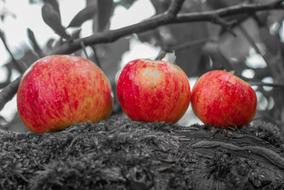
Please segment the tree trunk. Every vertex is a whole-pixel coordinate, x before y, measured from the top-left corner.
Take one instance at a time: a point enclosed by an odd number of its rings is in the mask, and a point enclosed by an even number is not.
[[[114,116],[108,120],[95,124],[87,124],[77,125],[60,132],[41,135],[0,132],[0,189],[133,189],[137,190],[152,189],[162,190],[167,189],[191,190],[226,189],[284,189],[284,161],[283,152],[284,148],[281,134],[278,128],[271,124],[259,121],[255,121],[253,125],[240,129],[217,129],[207,126],[194,125],[190,127],[185,127],[155,123],[143,123],[130,121],[122,116]]]

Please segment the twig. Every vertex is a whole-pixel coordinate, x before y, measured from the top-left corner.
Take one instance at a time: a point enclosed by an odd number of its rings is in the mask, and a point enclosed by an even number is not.
[[[228,71],[235,71],[235,69],[233,65],[230,60],[226,57],[220,48],[220,47],[217,43],[217,45],[216,49],[218,54],[220,55],[224,62],[222,62],[222,66]]]
[[[215,42],[216,40],[210,38],[206,38],[206,39],[195,40],[191,41],[181,44],[179,44],[175,46],[172,49],[171,47],[171,51],[175,50],[175,51],[187,48],[198,45],[203,44],[207,42]]]
[[[97,66],[102,69],[102,65],[100,64],[100,60],[98,56],[97,51],[95,46],[91,46],[91,48],[93,52],[94,59]]]
[[[212,21],[213,23],[221,25],[224,29],[225,30],[227,31],[235,37],[238,35],[233,31],[232,27],[233,29],[233,25],[235,24],[234,20],[233,22],[229,22],[222,18],[218,16],[214,16],[213,18],[212,16]]]
[[[65,44],[60,47],[59,47],[49,54],[66,54],[71,53],[80,49],[80,44],[82,40],[86,46],[90,46],[95,44],[106,43],[110,43],[119,39],[119,38],[127,36],[131,34],[144,32],[149,30],[154,29],[160,26],[170,24],[177,22],[177,18],[178,16],[177,14],[180,10],[184,1],[185,0],[172,0],[172,2],[169,8],[165,13],[161,14],[139,23],[119,29],[100,33],[96,33],[88,37],[83,38],[75,40],[72,44]]]
[[[155,59],[156,60],[161,60],[169,53],[171,52],[166,50],[161,50],[158,55]]]
[[[253,48],[256,52],[256,53],[260,55],[265,59],[263,55],[263,54],[259,48],[256,44],[254,40],[247,31],[242,25],[239,25],[239,28],[241,32],[247,40],[249,43]]]
[[[231,62],[224,54],[221,50],[219,46],[220,46],[218,42],[219,41],[211,41],[205,45],[204,50],[210,58],[211,59],[213,64],[212,65],[213,68],[226,69],[224,70],[230,71],[235,70],[232,63]]]
[[[174,16],[176,16],[181,9],[183,4],[185,0],[172,0],[172,2],[166,14]]]
[[[247,31],[242,25],[240,25],[238,26],[240,30],[243,35],[247,40],[250,45],[252,46],[256,53],[260,55],[268,66],[268,67],[271,71],[271,65],[269,60],[266,55],[261,52],[260,48],[259,48],[254,40]]]
[[[142,22],[115,30],[102,32],[103,33],[97,33],[87,37],[74,40],[72,43],[64,44],[51,52],[49,54],[69,54],[81,49],[81,41],[87,46],[91,46],[97,44],[106,43],[110,43],[119,39],[119,38],[127,36],[136,33],[141,33],[165,25],[180,23],[195,22],[212,22],[212,17],[217,17],[224,18],[230,16],[242,14],[249,14],[260,11],[271,10],[284,9],[283,0],[277,1],[261,4],[245,4],[233,6],[228,7],[216,10],[200,12],[178,14],[184,0],[172,0],[169,10],[165,13],[156,16]],[[12,87],[15,83],[18,85],[19,80],[14,81],[9,85],[3,89],[0,95],[0,107],[12,98],[8,99],[2,97],[7,95],[4,93],[12,84]],[[11,96],[15,95],[10,93]]]
[[[251,86],[262,86],[267,87],[265,86],[269,87],[282,88],[284,88],[284,84],[275,83],[271,83],[257,82],[249,82]]]
[[[238,75],[238,77],[247,82],[252,86],[270,87],[279,88],[284,88],[284,84],[278,83],[269,83],[257,81],[240,75]]]
[[[21,62],[17,61],[9,47],[4,36],[4,34],[1,30],[0,33],[0,37],[2,41],[4,46],[9,54],[15,67],[22,73],[27,69],[27,66],[23,63],[19,63]]]
[[[2,110],[6,103],[12,99],[16,93],[21,79],[21,76],[19,77],[4,88],[0,91],[0,110]]]
[[[98,33],[91,35],[91,36],[75,40],[72,44],[65,44],[61,46],[54,50],[51,54],[66,54],[71,53],[80,49],[80,42],[83,41],[86,46],[102,43],[110,43],[122,37],[124,37],[134,33],[141,33],[158,27],[164,25],[172,24],[176,23],[199,22],[212,22],[212,17],[217,17],[223,18],[229,16],[267,10],[276,9],[284,9],[284,5],[280,5],[274,2],[262,4],[256,4],[238,5],[216,10],[210,11],[199,12],[178,14],[176,17],[169,16],[166,14],[161,14],[156,16],[152,18],[136,24],[130,26],[124,27],[120,29]]]
[[[84,54],[87,59],[89,59],[88,53],[87,53],[85,44],[82,42],[81,41],[81,46]]]
[[[209,11],[200,12],[190,13],[181,14],[177,16],[177,22],[181,23],[184,22],[190,22],[209,21],[214,16],[218,16],[223,18],[229,16],[237,15],[242,14],[251,14],[257,12],[269,10],[275,9],[274,10],[280,9],[284,9],[284,4],[281,2],[284,2],[283,0],[278,1],[268,2],[270,3],[258,4],[244,4],[232,6],[220,9]]]

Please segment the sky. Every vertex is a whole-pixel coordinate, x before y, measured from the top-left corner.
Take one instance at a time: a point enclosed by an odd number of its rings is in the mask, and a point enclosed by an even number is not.
[[[17,51],[21,45],[30,46],[26,30],[28,28],[32,29],[40,45],[45,44],[50,37],[59,38],[43,21],[41,17],[41,4],[36,4],[32,5],[28,3],[28,0],[8,0],[5,5],[1,0],[0,3],[0,12],[7,11],[16,14],[16,19],[9,15],[2,24],[0,21],[0,28],[5,32],[6,36],[7,42],[13,52]],[[121,6],[117,6],[111,19],[111,29],[117,29],[125,26],[134,24],[152,16],[155,14],[155,10],[150,1],[151,0],[137,0],[128,10]],[[130,50],[123,55],[121,59],[121,65],[124,65],[130,61],[137,58],[154,58],[159,53],[160,48],[152,46],[147,43],[142,43],[134,37],[130,41]],[[81,0],[73,1],[70,4],[70,0],[60,0],[60,6],[63,26],[67,26],[76,13],[85,7],[85,1]],[[17,110],[16,105],[16,98],[15,98],[7,104],[0,112],[0,115],[4,116],[8,121],[12,119]],[[0,42],[0,82],[4,80],[7,73],[5,69],[1,67],[4,64],[9,60],[9,56],[6,51],[3,45]],[[90,21],[83,24],[82,34],[83,38],[92,34],[92,22]],[[181,124],[188,124],[188,115],[181,120]],[[12,78],[14,79],[20,74],[15,72],[14,71]],[[189,109],[187,114],[192,115],[190,109]],[[196,119],[191,120],[192,122],[196,122]],[[195,82],[193,78],[192,82]]]

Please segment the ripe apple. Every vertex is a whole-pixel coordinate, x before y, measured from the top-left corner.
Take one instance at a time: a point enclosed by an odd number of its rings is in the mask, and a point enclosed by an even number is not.
[[[188,79],[183,70],[176,65],[163,61],[157,61],[146,59],[137,59],[127,64],[123,69],[117,81],[117,96],[123,110],[130,119],[138,121],[153,122],[158,122],[175,123],[181,118],[189,106],[190,100],[190,88]]]
[[[224,71],[220,70],[213,70],[202,75],[196,83],[192,91],[192,99],[191,99],[193,110],[198,117],[202,121],[206,124],[215,126],[216,127],[226,128],[232,126],[242,127],[250,122],[253,118],[256,112],[257,99],[255,92],[248,83],[242,80],[236,76],[229,72]]]
[[[112,108],[112,102],[110,82],[102,71],[93,63],[89,60],[79,57],[67,55],[53,55],[37,60],[24,75],[20,83],[17,94],[17,106],[20,117],[27,128],[36,133],[40,133],[61,130],[73,124],[84,122],[96,122],[106,118],[110,115]]]

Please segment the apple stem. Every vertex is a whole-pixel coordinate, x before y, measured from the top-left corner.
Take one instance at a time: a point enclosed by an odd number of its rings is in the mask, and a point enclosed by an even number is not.
[[[86,47],[83,41],[81,41],[81,46],[84,54],[87,59],[89,59],[89,57],[86,50]]]
[[[171,53],[171,51],[165,50],[161,50],[158,55],[155,59],[156,60],[161,60],[169,53]]]
[[[98,56],[97,51],[95,45],[94,46],[90,46],[93,52],[93,54],[94,60],[97,66],[102,69],[102,68],[99,57]]]

